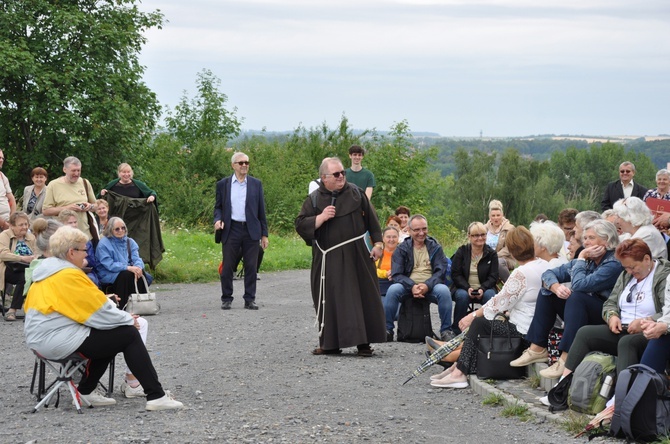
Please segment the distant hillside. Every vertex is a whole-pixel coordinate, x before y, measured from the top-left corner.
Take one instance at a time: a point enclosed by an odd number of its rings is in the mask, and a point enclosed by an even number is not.
[[[453,153],[461,147],[467,150],[477,150],[485,152],[502,152],[508,148],[514,148],[524,155],[530,156],[537,160],[548,160],[554,151],[564,151],[568,148],[586,149],[592,144],[601,144],[608,141],[623,145],[625,149],[645,154],[651,159],[658,169],[665,168],[670,160],[670,137],[660,136],[654,139],[617,137],[607,138],[602,137],[562,136],[548,135],[550,136],[533,136],[521,138],[508,138],[492,139],[480,138],[464,139],[421,137],[415,137],[415,141],[418,147],[425,148],[435,146],[439,149],[437,168],[445,175],[451,174],[454,168]]]

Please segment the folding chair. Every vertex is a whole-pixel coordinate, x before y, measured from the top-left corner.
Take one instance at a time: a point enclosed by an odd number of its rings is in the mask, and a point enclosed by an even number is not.
[[[84,368],[89,360],[80,353],[75,353],[63,359],[57,360],[48,359],[41,355],[37,351],[32,350],[37,359],[35,364],[32,383],[30,392],[33,393],[35,382],[35,378],[39,367],[38,390],[37,397],[39,401],[32,411],[34,414],[41,406],[47,406],[55,395],[56,399],[54,406],[58,407],[60,396],[60,390],[61,386],[66,385],[69,391],[78,413],[82,413],[81,405],[82,399],[73,382],[73,378],[76,373]],[[56,379],[47,387],[45,387],[46,368],[47,366],[57,375]],[[83,401],[88,404],[84,399]]]

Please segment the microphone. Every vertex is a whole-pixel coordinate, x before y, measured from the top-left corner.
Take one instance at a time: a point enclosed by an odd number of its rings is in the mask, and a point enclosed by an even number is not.
[[[331,201],[330,205],[333,206],[335,206],[336,200],[338,195],[338,191],[332,191],[331,194]]]

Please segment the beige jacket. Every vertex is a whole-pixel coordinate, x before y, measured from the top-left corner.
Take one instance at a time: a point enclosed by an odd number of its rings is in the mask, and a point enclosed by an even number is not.
[[[15,254],[14,251],[16,247],[17,241],[13,231],[10,229],[5,230],[0,233],[0,289],[4,292],[5,284],[5,273],[6,267],[5,262],[18,261],[20,256]],[[32,233],[28,232],[25,239],[26,244],[30,247],[34,255],[38,257],[39,253],[36,244],[36,239]]]

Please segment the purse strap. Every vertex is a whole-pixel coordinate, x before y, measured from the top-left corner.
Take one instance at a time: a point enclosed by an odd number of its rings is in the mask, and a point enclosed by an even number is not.
[[[128,258],[128,264],[131,265],[133,264],[132,260],[131,251],[131,247],[130,240],[131,239],[127,238],[127,242]]]
[[[492,322],[493,323],[500,318],[502,318],[501,322],[506,326],[506,333],[508,341],[510,345],[510,347],[512,346],[510,326],[509,324],[509,320],[508,316],[503,313],[500,313],[496,314]],[[493,329],[494,331],[493,326],[492,324],[490,331],[490,339],[492,345],[493,343],[493,336],[494,338]]]
[[[148,284],[143,272],[141,276],[141,277],[143,280],[145,285],[146,293],[149,293],[149,284]],[[135,293],[138,294],[140,293],[137,284],[138,280],[137,277],[134,281],[135,289]]]

